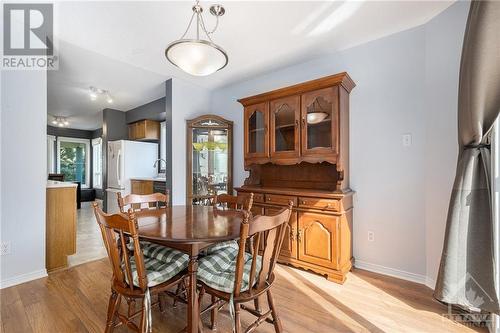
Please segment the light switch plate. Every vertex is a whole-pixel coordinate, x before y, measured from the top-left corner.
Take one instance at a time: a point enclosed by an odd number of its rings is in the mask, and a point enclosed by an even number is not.
[[[408,147],[412,145],[412,135],[408,133],[402,135],[402,143],[404,147]]]

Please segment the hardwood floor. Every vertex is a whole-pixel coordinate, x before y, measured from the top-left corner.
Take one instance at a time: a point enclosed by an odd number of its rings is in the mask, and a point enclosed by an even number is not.
[[[478,332],[487,332],[486,329],[468,328],[443,317],[448,309],[432,299],[430,289],[421,285],[360,270],[355,270],[349,274],[346,283],[342,286],[328,281],[320,276],[281,265],[276,269],[277,279],[273,292],[279,315],[282,320],[285,332],[312,332],[319,333],[342,332]],[[1,332],[9,333],[20,332],[103,332],[105,321],[110,284],[111,272],[107,259],[101,259],[52,274],[48,277],[5,289],[0,291],[1,309]],[[177,332],[184,327],[185,309],[182,304],[173,309],[170,305],[162,315],[156,307],[153,311],[153,332]],[[220,314],[218,332],[231,332],[231,324],[228,310],[224,309]],[[272,325],[263,323],[256,332],[274,332]],[[252,317],[244,312],[242,325],[247,326]],[[204,331],[208,332],[209,314],[203,318]],[[126,328],[121,327],[114,332],[127,332]]]
[[[68,257],[68,264],[70,267],[82,264],[83,263],[106,257],[107,253],[103,242],[101,233],[96,221],[92,207],[90,202],[82,202],[82,206],[77,212],[77,230],[76,253]],[[103,202],[99,200],[101,206]]]

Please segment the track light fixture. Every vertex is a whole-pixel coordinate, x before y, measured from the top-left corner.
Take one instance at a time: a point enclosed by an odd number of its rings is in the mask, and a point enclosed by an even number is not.
[[[90,98],[92,101],[96,101],[100,95],[103,95],[105,98],[108,104],[112,104],[113,103],[113,99],[109,91],[91,86],[89,88],[89,94]]]

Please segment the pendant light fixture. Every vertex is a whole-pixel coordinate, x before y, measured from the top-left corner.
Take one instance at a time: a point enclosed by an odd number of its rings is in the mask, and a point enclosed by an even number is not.
[[[216,22],[213,30],[207,31],[202,13],[203,9],[197,0],[196,3],[192,8],[193,13],[190,20],[187,28],[181,38],[169,44],[165,51],[166,58],[173,64],[189,74],[197,76],[206,76],[212,74],[226,66],[228,62],[228,57],[225,51],[219,46],[212,41],[211,36],[218,27],[219,19],[225,12],[223,5],[212,5],[209,12],[216,17]],[[195,18],[196,16],[196,38],[192,39],[186,37]],[[206,39],[200,38],[200,30],[206,35]]]

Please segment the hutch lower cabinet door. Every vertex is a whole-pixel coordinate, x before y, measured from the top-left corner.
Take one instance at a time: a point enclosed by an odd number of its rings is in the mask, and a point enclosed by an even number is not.
[[[337,269],[339,256],[337,252],[338,246],[337,240],[338,228],[338,217],[329,215],[305,212],[301,212],[299,215],[298,232],[297,236],[299,241],[298,254],[298,259],[305,262],[329,268]]]

